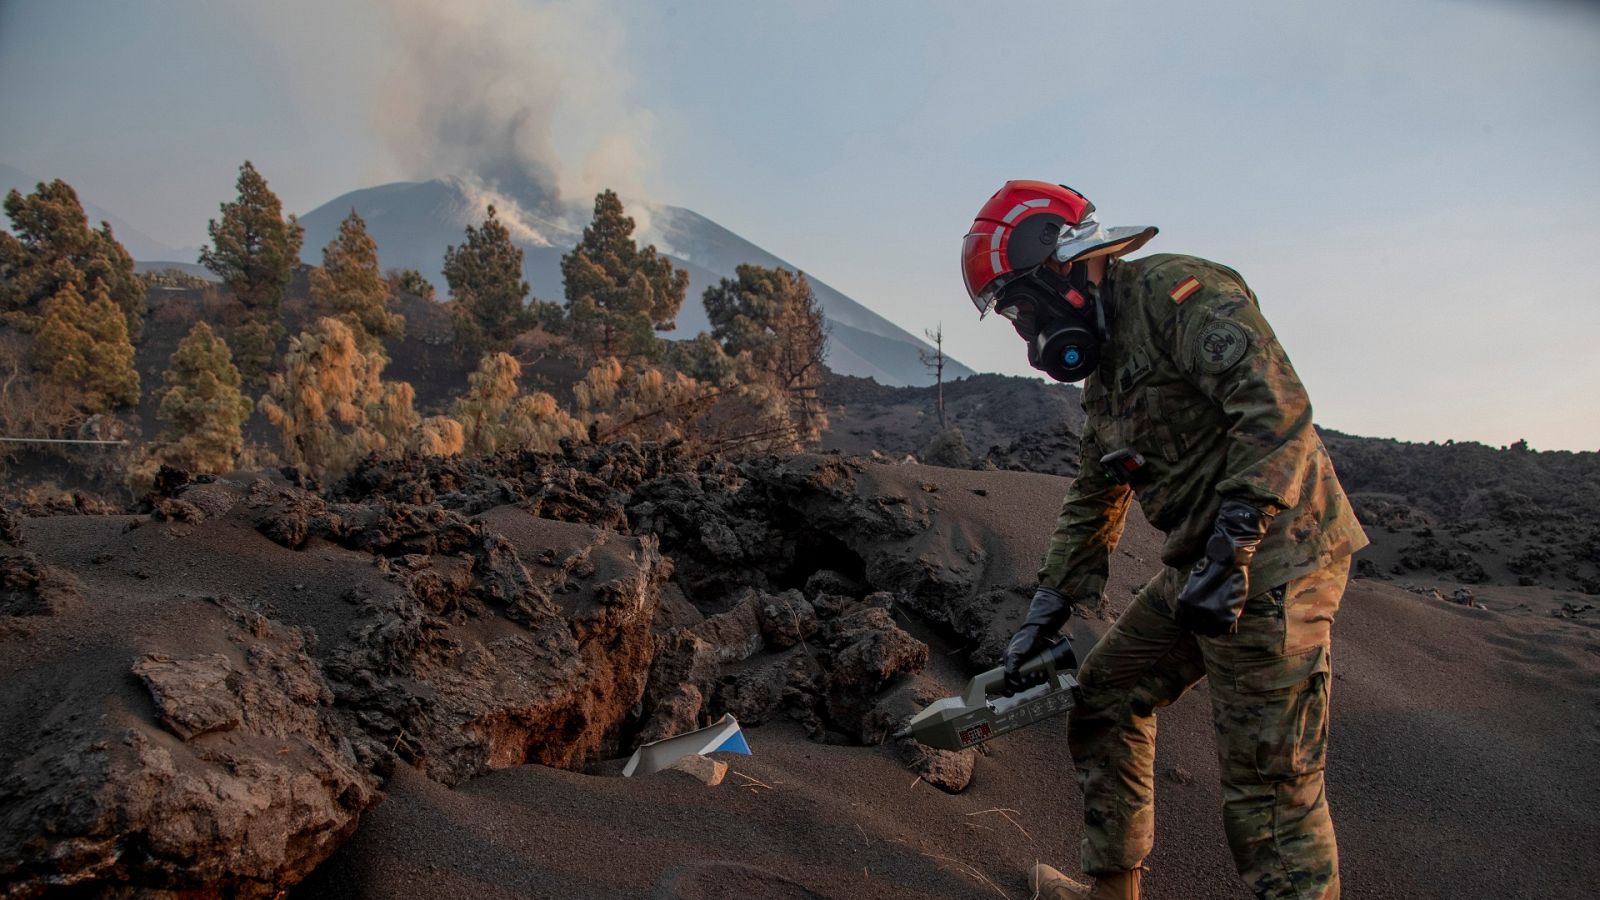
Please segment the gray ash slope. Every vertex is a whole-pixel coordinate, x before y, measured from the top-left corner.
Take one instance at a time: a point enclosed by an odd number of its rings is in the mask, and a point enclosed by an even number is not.
[[[802,691],[749,692],[795,648],[752,656],[706,684],[711,709],[764,696],[746,715],[756,757],[730,760],[737,775],[716,791],[672,777],[624,784],[603,777],[537,768],[507,769],[448,794],[423,779],[395,778],[392,808],[379,808],[351,842],[305,884],[301,896],[380,896],[402,890],[422,896],[676,896],[939,897],[1027,896],[1021,875],[1035,860],[1072,861],[1080,815],[1065,756],[1065,722],[1051,721],[996,741],[974,758],[967,787],[951,795],[907,777],[902,749],[891,742],[863,747],[826,724],[815,743],[816,704]],[[1577,896],[1600,874],[1595,857],[1544,839],[1549,830],[1583,829],[1585,801],[1600,789],[1590,758],[1600,732],[1596,618],[1551,616],[1550,598],[1483,592],[1484,610],[1416,596],[1377,580],[1355,581],[1340,617],[1333,756],[1328,785],[1339,827],[1348,897],[1534,896],[1521,881],[1530,869],[1546,873],[1545,893]],[[891,592],[891,619],[928,645],[927,668],[891,679],[880,708],[895,709],[895,697],[951,694],[1012,630],[1066,479],[1040,474],[877,464],[813,457],[760,461],[723,472],[670,473],[641,481],[626,504],[631,526],[658,535],[686,597],[730,596],[747,580],[776,592],[794,589],[820,610],[829,589]],[[1152,898],[1239,897],[1216,812],[1220,802],[1207,696],[1203,686],[1160,715],[1158,843],[1147,891]],[[1070,627],[1081,647],[1090,645],[1154,568],[1159,538],[1135,513],[1115,560],[1105,608],[1087,610]],[[409,476],[377,492],[405,497],[419,482]],[[454,498],[479,495],[441,467]],[[711,609],[691,630],[729,614]],[[835,574],[817,579],[814,566],[826,563]],[[594,864],[597,846],[613,864]]]
[[[883,464],[829,455],[691,464],[664,448],[618,446],[472,460],[374,462],[322,492],[267,472],[189,483],[169,475],[153,511],[135,515],[8,514],[0,531],[0,772],[0,893],[49,893],[50,878],[79,877],[77,891],[131,883],[148,890],[220,889],[264,897],[295,884],[299,897],[348,896],[1026,896],[1022,873],[1037,859],[1071,863],[1080,821],[1059,719],[1008,736],[959,760],[935,758],[892,737],[908,711],[990,663],[1018,620],[1066,478],[1042,474]],[[1592,752],[1600,733],[1600,654],[1593,611],[1554,616],[1548,594],[1480,592],[1480,610],[1361,578],[1340,613],[1331,791],[1350,897],[1522,896],[1530,870],[1547,896],[1578,896],[1600,876],[1600,860],[1546,836],[1583,833],[1588,799],[1600,795]],[[1159,836],[1148,893],[1153,898],[1238,897],[1220,826],[1209,708],[1203,687],[1161,714]],[[755,752],[716,790],[676,776],[623,781],[608,766],[639,740],[707,721],[727,710],[739,714]],[[1159,537],[1135,514],[1115,558],[1106,604],[1074,619],[1073,638],[1088,647],[1154,569]]]
[[[399,182],[348,192],[304,214],[299,220],[306,230],[301,256],[307,263],[320,263],[321,249],[335,236],[339,222],[353,209],[364,217],[385,268],[415,268],[444,290],[441,268],[446,247],[462,243],[464,225],[481,221],[484,213],[461,183],[450,178],[419,182]],[[694,211],[672,206],[652,206],[649,212],[650,229],[641,239],[652,242],[690,275],[690,289],[672,337],[688,338],[709,327],[700,298],[704,290],[722,278],[734,276],[736,266],[744,263],[800,269]],[[925,342],[819,279],[819,273],[806,272],[833,330],[828,362],[835,371],[874,378],[891,385],[927,384],[931,379],[918,359],[918,351],[929,349]],[[524,251],[524,273],[537,298],[558,301],[563,295],[559,260],[577,241],[586,216],[575,217],[567,210],[550,211],[551,202],[543,196],[514,197],[535,234],[512,234]],[[953,376],[971,374],[971,370],[952,359],[947,370]]]

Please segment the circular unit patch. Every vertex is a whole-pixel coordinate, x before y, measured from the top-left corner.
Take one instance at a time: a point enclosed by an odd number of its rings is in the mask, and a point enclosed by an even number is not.
[[[1200,335],[1197,360],[1200,369],[1207,374],[1219,374],[1226,371],[1242,359],[1249,345],[1248,335],[1242,327],[1233,322],[1225,320],[1217,320],[1208,324]]]

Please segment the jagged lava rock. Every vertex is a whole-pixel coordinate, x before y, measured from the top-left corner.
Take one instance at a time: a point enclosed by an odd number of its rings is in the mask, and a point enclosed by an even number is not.
[[[277,894],[296,882],[347,837],[377,794],[378,777],[403,759],[446,784],[525,761],[572,767],[617,751],[623,724],[643,694],[656,644],[652,626],[670,568],[651,538],[536,518],[523,508],[502,505],[471,518],[458,511],[378,499],[331,503],[288,480],[242,475],[204,481],[169,478],[166,522],[140,516],[26,518],[20,523],[29,551],[4,550],[8,614],[0,621],[0,772],[0,884],[24,895],[67,884],[86,891],[144,893],[212,891],[249,896]]]
[[[101,890],[124,884],[149,892],[208,891],[244,896],[274,896],[309,872],[354,830],[359,814],[376,798],[377,779],[362,767],[331,713],[331,693],[305,649],[304,634],[224,601],[189,600],[170,602],[163,634],[152,635],[151,644],[181,632],[170,652],[141,652],[120,674],[106,636],[23,675],[24,681],[46,682],[32,729],[6,715],[6,726],[27,731],[27,740],[6,742],[7,774],[0,784],[0,880],[10,894],[26,896],[62,886]],[[151,721],[142,710],[153,702],[159,721]]]

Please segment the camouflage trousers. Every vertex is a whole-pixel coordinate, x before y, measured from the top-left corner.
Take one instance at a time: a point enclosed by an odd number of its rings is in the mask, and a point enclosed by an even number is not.
[[[1154,828],[1156,710],[1176,700],[1203,677],[1208,677],[1222,785],[1224,825],[1236,867],[1256,897],[1336,900],[1340,892],[1336,841],[1324,789],[1331,669],[1331,627],[1349,575],[1349,558],[1248,599],[1237,633],[1211,639],[1180,630],[1174,619],[1175,597],[1187,574],[1166,568],[1141,589],[1134,602],[1089,653],[1080,670],[1081,698],[1071,715],[1069,743],[1086,811],[1081,863],[1086,874],[1129,870],[1139,865],[1153,848]]]

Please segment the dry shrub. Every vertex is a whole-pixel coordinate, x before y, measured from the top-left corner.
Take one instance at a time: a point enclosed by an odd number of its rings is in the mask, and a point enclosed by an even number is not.
[[[412,450],[422,456],[452,456],[461,454],[465,446],[464,430],[461,423],[447,416],[433,416],[422,420],[418,427]]]
[[[498,352],[484,355],[477,370],[469,377],[469,391],[454,404],[453,413],[463,430],[465,451],[475,454],[492,454],[499,451],[523,449],[549,451],[556,449],[561,438],[581,439],[585,433],[582,424],[559,408],[554,398],[543,392],[522,395],[519,383],[522,367],[511,355]]]
[[[258,442],[248,442],[239,454],[235,462],[235,469],[239,471],[257,471],[280,466],[284,464],[281,458],[273,449],[266,445]]]
[[[42,437],[60,438],[70,436],[86,417],[79,409],[79,395],[74,389],[44,380],[31,368],[29,342],[25,335],[0,327],[0,435],[19,438]],[[24,452],[46,449],[52,445],[34,445],[0,441],[0,471]]]
[[[380,352],[362,353],[350,328],[338,320],[324,317],[290,341],[283,372],[270,376],[268,390],[259,403],[261,411],[279,431],[285,460],[324,477],[342,475],[369,453],[398,454],[417,441],[414,435],[420,424],[413,407],[414,391],[409,383],[381,381],[385,360]]]
[[[598,442],[627,438],[642,441],[684,441],[692,452],[733,454],[782,452],[796,449],[798,432],[790,416],[787,395],[768,380],[730,381],[722,385],[708,384],[678,372],[668,373],[656,368],[626,371],[617,360],[608,357],[594,366],[574,389],[580,420],[586,424],[592,438]]]

